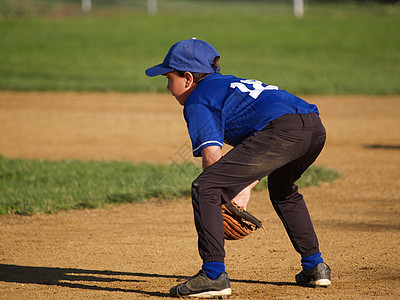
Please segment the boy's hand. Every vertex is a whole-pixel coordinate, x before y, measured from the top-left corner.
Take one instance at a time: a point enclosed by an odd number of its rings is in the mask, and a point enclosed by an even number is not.
[[[257,180],[251,184],[244,189],[232,200],[244,210],[246,210],[248,202],[249,202],[250,198],[251,191],[254,186],[260,181],[258,180]]]

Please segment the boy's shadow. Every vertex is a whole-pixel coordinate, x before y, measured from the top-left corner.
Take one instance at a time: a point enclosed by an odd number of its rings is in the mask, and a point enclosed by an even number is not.
[[[0,282],[9,282],[27,284],[33,284],[50,285],[73,288],[92,290],[99,290],[113,292],[124,292],[140,294],[151,296],[168,297],[168,293],[148,291],[136,289],[131,289],[107,287],[101,286],[95,283],[124,282],[147,282],[146,278],[162,278],[184,280],[186,276],[166,275],[146,273],[124,272],[101,270],[90,270],[71,268],[39,267],[11,265],[7,264],[0,264]],[[269,284],[278,286],[295,285],[294,283],[282,282],[276,283],[263,281],[245,280],[231,279],[231,282],[235,282],[259,284]],[[84,284],[80,282],[93,282],[93,284]],[[129,279],[121,279],[120,276],[129,277]]]
[[[10,282],[28,284],[35,284],[50,285],[73,288],[92,290],[98,290],[114,292],[114,291],[136,293],[152,296],[167,297],[168,293],[145,291],[144,290],[107,287],[99,285],[99,283],[120,282],[146,282],[145,278],[180,278],[176,276],[141,273],[121,272],[102,270],[91,270],[71,268],[37,267],[0,264],[0,282]],[[127,277],[128,275],[129,279],[121,279],[122,276]],[[80,282],[88,282],[84,284]]]

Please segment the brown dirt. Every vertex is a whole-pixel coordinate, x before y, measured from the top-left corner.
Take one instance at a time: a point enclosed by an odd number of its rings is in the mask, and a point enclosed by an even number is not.
[[[232,281],[233,299],[376,299],[400,299],[400,96],[372,97],[312,97],[307,98],[318,105],[328,132],[327,144],[316,164],[336,169],[343,176],[332,184],[302,189],[309,208],[325,259],[331,265],[333,286],[324,290],[294,286],[294,275],[300,270],[299,257],[292,247],[264,192],[254,193],[248,209],[260,218],[269,215],[267,235],[260,231],[241,241],[227,243],[227,268]],[[164,299],[178,278],[195,274],[201,266],[197,251],[190,199],[177,199],[167,203],[127,204],[104,209],[61,212],[55,215],[15,216],[0,216],[0,299]],[[180,106],[168,95],[45,93],[24,93],[2,92],[0,96],[0,154],[12,158],[19,157],[57,160],[66,158],[88,160],[126,160],[170,163],[174,160],[190,159],[182,151],[189,144]]]

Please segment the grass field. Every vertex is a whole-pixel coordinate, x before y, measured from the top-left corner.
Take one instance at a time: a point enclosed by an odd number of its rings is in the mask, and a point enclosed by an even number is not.
[[[169,14],[153,16],[138,13],[115,16],[81,16],[56,19],[0,19],[0,90],[58,90],[131,92],[144,91],[165,91],[165,78],[145,78],[144,69],[161,61],[172,44],[178,40],[195,37],[206,40],[213,44],[221,54],[222,73],[261,80],[298,94],[400,94],[400,19],[397,14],[364,14],[356,15],[336,14],[332,15],[312,14],[300,20],[290,15],[269,15],[249,13],[215,14]]]
[[[128,202],[139,202],[150,198],[169,200],[190,195],[191,182],[200,174],[201,168],[192,164],[154,165],[146,163],[135,164],[128,162],[62,161],[56,162],[35,160],[9,159],[0,156],[0,214],[14,213],[19,214],[54,213],[61,210],[103,207],[107,205]],[[310,168],[297,183],[301,186],[317,185],[323,182],[330,182],[337,178],[338,174],[332,170],[315,166]],[[264,180],[257,186],[256,190],[266,189],[266,181]]]

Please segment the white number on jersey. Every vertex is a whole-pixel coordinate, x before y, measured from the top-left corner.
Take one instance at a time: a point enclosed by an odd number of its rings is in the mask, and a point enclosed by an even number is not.
[[[261,81],[253,80],[240,80],[240,82],[235,82],[230,84],[230,88],[238,88],[241,92],[245,93],[249,93],[249,95],[256,100],[263,90],[278,90],[278,87],[273,85],[268,85],[264,87]],[[251,85],[253,89],[250,89],[244,84]]]

